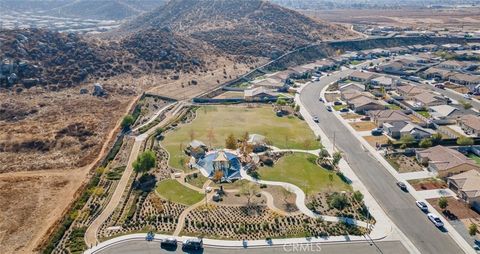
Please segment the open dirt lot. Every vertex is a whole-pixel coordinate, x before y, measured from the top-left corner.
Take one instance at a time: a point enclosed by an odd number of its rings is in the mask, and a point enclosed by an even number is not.
[[[373,122],[354,122],[349,124],[357,131],[368,131],[373,129],[377,127],[376,126]]]
[[[73,199],[75,192],[80,186],[81,182],[79,179],[85,179],[87,171],[77,170],[71,171],[48,171],[24,172],[0,174],[0,214],[0,253],[32,253],[35,248],[41,239],[48,231],[51,225],[63,214],[64,210]]]
[[[354,9],[349,10],[347,9],[308,11],[304,11],[305,14],[335,23],[352,24],[381,25],[385,26],[418,27],[438,28],[445,29],[443,28],[463,29],[465,31],[477,30],[480,25],[480,8],[474,8],[470,7],[467,8],[419,9],[407,8],[391,10],[382,9],[381,11],[377,9],[366,9],[362,10]]]

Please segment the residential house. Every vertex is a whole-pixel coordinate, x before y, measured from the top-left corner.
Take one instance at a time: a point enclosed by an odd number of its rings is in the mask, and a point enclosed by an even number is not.
[[[462,129],[466,134],[480,136],[480,117],[476,115],[473,115],[469,114],[471,115],[466,115],[462,116],[458,119],[457,123]]]
[[[399,139],[408,134],[413,136],[416,140],[420,140],[424,138],[428,138],[432,136],[431,135],[435,133],[433,130],[429,129],[423,128],[417,125],[407,121],[397,121],[395,122],[385,123],[384,122],[383,127],[388,135],[393,138],[395,139]]]
[[[288,79],[289,79],[292,72],[291,70],[284,70],[286,71],[281,71],[264,75],[268,78],[270,78],[277,81],[278,82],[283,84]]]
[[[451,43],[453,44],[445,44],[441,45],[441,47],[440,48],[447,51],[460,50],[464,49],[465,48],[461,45],[459,44],[455,44]]]
[[[392,62],[379,66],[379,70],[382,72],[391,74],[400,75],[404,75],[406,74],[404,66],[400,61],[395,61],[393,62]]]
[[[470,89],[473,90],[475,85],[476,85],[480,84],[480,76],[461,73],[456,73],[454,74],[449,76],[448,79],[451,82],[461,85],[469,86]]]
[[[455,74],[450,71],[445,69],[441,69],[436,67],[431,67],[426,70],[423,73],[422,77],[426,78],[427,79],[432,79],[447,80],[449,76]]]
[[[373,97],[370,93],[362,91],[360,91],[356,89],[348,89],[343,91],[342,90],[340,98],[345,101],[348,102],[359,97],[362,97],[373,98]]]
[[[445,61],[437,65],[437,67],[444,69],[451,70],[460,70],[470,65],[465,62],[464,62],[453,60],[447,60],[449,61]]]
[[[360,96],[355,98],[348,101],[347,103],[348,105],[354,112],[362,114],[368,111],[373,110],[380,110],[385,109],[385,105],[383,105],[379,102],[376,100],[372,99],[367,96]]]
[[[260,79],[252,81],[251,83],[254,89],[255,88],[262,87],[267,89],[276,90],[274,91],[282,90],[286,85],[284,81],[280,81],[279,79],[271,78],[267,78],[263,79]]]
[[[411,121],[410,117],[400,110],[397,110],[387,109],[385,110],[376,110],[368,111],[367,115],[370,116],[371,120],[378,126],[381,127],[385,123],[397,122],[402,121]]]
[[[410,50],[406,47],[391,47],[393,48],[388,48],[389,51],[393,54],[405,54],[410,52]]]
[[[414,106],[419,108],[424,107],[424,108],[434,106],[448,104],[448,98],[444,97],[445,96],[434,94],[429,92],[425,92],[417,95],[412,98],[415,104]]]
[[[416,86],[408,84],[405,84],[397,86],[396,90],[398,94],[402,96],[406,99],[410,99],[417,95],[424,93],[429,92],[429,91],[423,88]]]
[[[348,76],[348,79],[359,82],[368,82],[372,79],[378,76],[377,75],[377,74],[369,72],[361,71],[354,71],[353,73]]]
[[[476,170],[471,170],[455,175],[451,176],[447,178],[447,182],[450,189],[456,193],[459,198],[469,204],[474,210],[480,211],[480,172]]]
[[[480,43],[467,43],[468,47],[472,50],[480,50]]]
[[[376,89],[383,88],[386,90],[391,90],[395,88],[398,82],[398,81],[393,78],[384,76],[380,76],[380,77],[375,78],[370,81],[371,86]]]
[[[480,167],[475,163],[475,161],[467,157],[458,151],[439,145],[434,147],[424,150],[416,152],[416,157],[419,162],[423,164],[428,164],[428,168],[430,171],[437,172],[439,177],[448,177],[457,174],[472,170],[480,171]]]
[[[338,65],[337,63],[333,61],[328,59],[323,59],[325,60],[319,60],[315,62],[314,61],[315,69],[318,71],[323,71],[332,70],[338,67]]]
[[[289,69],[291,72],[290,77],[295,78],[303,78],[307,75],[312,73],[314,71],[315,65],[311,64],[307,64],[305,65],[290,67]]]
[[[346,84],[340,85],[338,89],[341,93],[342,92],[349,90],[355,90],[361,92],[365,91],[365,86],[357,83],[348,83]]]
[[[244,99],[247,101],[251,101],[262,100],[266,99],[273,100],[278,98],[278,93],[272,91],[263,87],[256,87],[258,88],[249,89],[244,91]]]

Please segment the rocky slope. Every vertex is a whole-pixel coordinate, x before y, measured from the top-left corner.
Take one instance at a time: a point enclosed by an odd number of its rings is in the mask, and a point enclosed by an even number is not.
[[[169,27],[173,32],[205,41],[230,54],[273,57],[299,46],[319,41],[342,38],[353,36],[351,32],[344,28],[309,18],[295,11],[284,8],[266,1],[256,0],[243,1],[229,0],[212,0],[208,1],[192,0],[173,0],[163,6],[126,24],[121,30],[125,32],[139,31],[154,28]]]

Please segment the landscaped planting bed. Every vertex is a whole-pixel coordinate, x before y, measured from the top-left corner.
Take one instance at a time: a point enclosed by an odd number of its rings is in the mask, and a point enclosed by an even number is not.
[[[396,155],[387,155],[386,159],[399,173],[403,173],[412,172],[422,171],[423,169],[422,165],[418,162],[414,156]]]
[[[223,206],[209,205],[208,208],[200,207],[194,210],[187,216],[182,234],[200,236],[219,239],[253,240],[257,239],[276,238],[319,236],[350,235],[362,235],[366,229],[360,227],[348,226],[342,223],[335,223],[327,222],[302,215],[282,216],[268,210],[267,206],[254,206],[250,207],[240,206]]]
[[[412,186],[415,190],[419,191],[424,190],[439,189],[443,189],[448,187],[446,183],[446,182],[441,179],[437,178],[427,178],[425,179],[420,179],[410,180],[408,181]]]

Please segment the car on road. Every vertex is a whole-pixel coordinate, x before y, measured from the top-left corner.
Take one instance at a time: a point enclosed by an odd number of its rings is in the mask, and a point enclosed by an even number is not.
[[[430,221],[437,227],[439,228],[444,226],[443,222],[441,220],[438,216],[432,213],[428,213],[427,216]]]
[[[332,107],[331,106],[327,106],[326,109],[327,111],[332,112]]]
[[[399,181],[396,183],[397,185],[402,191],[407,192],[408,192],[408,190],[406,184],[400,181]]]
[[[319,118],[316,116],[314,116],[313,119],[314,122],[318,123],[319,122]]]
[[[416,201],[416,205],[424,212],[428,212],[428,207],[424,201]]]
[[[203,249],[203,240],[199,238],[196,238],[192,239],[188,239],[183,242],[182,247],[183,249],[194,250],[199,250]]]
[[[383,129],[381,128],[376,128],[372,130],[371,133],[373,136],[378,136],[383,134]]]
[[[471,95],[467,94],[464,94],[463,97],[464,98],[468,100],[471,100],[472,99]]]
[[[160,246],[163,248],[176,248],[177,246],[177,240],[175,238],[171,237],[162,239],[161,240]]]
[[[320,97],[319,99],[320,100],[318,101],[323,103],[324,102],[323,98]]]

